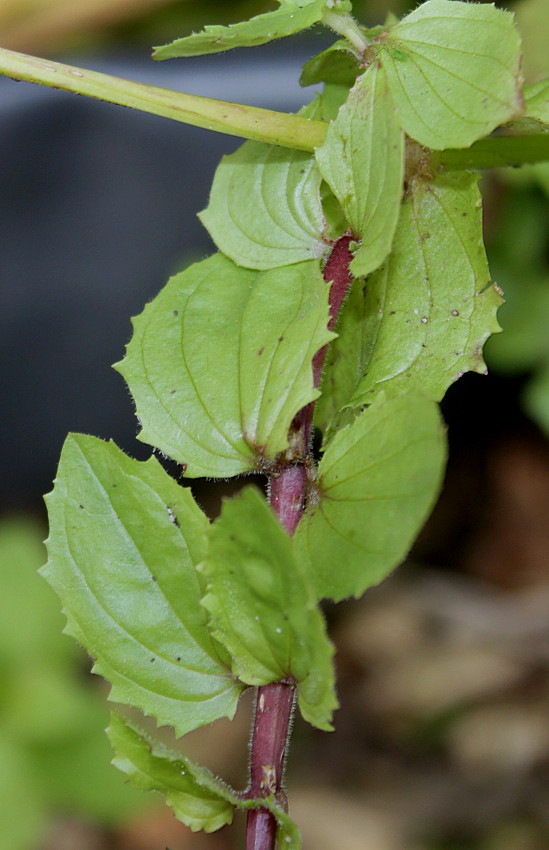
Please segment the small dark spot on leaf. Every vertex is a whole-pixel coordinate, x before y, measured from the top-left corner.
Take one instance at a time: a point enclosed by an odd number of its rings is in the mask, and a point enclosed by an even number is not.
[[[455,316],[459,316],[459,311],[455,309],[451,311],[451,315],[457,317]]]
[[[117,483],[112,483],[112,485],[111,486],[115,488],[117,487]]]
[[[80,509],[84,509],[84,505],[80,504],[79,507]]]
[[[391,311],[390,311],[389,315],[395,315],[396,313],[397,312],[393,310]]]
[[[463,212],[462,213],[462,217],[467,217],[468,215],[469,214],[465,211]]]
[[[153,656],[150,660],[151,664],[152,663],[156,660],[155,659]]]
[[[170,391],[170,394],[174,394],[176,393],[176,389],[174,389]]]
[[[178,661],[176,662],[180,662],[181,661],[181,657],[179,655],[176,660]]]
[[[180,315],[179,314],[179,311],[175,309],[173,311],[173,315],[176,316]]]
[[[282,342],[284,340],[284,336],[280,336],[278,339],[279,342]]]
[[[264,347],[262,347],[258,350],[258,354],[259,356],[263,354],[264,352]]]
[[[157,577],[153,575],[152,577],[152,581],[155,582],[157,581]]]

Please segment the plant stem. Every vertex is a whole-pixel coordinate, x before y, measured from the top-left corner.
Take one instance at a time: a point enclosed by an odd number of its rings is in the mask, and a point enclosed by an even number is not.
[[[276,682],[261,687],[257,690],[250,763],[250,784],[246,794],[255,798],[274,794],[284,806],[283,776],[290,723],[296,687],[292,682]],[[310,450],[310,438],[314,408],[314,401],[301,410],[294,419],[293,430],[303,448],[302,459],[270,479],[270,505],[289,535],[294,533],[305,507],[308,479],[307,468]],[[329,329],[333,327],[352,279],[349,268],[352,256],[348,246],[353,236],[343,235],[336,243],[323,270],[324,281],[331,284],[329,300],[330,310]],[[276,837],[276,820],[267,809],[259,808],[248,811],[246,850],[274,850]],[[315,354],[313,362],[313,375],[315,387],[319,383],[327,346]]]
[[[286,808],[283,787],[283,779],[287,740],[294,703],[295,687],[293,683],[277,682],[257,688],[250,765],[250,783],[247,793],[250,797],[258,798],[273,795],[277,797],[279,802]],[[274,816],[267,808],[249,809],[247,821],[246,850],[271,850],[275,847],[276,833],[276,821]]]
[[[0,48],[0,75],[85,95],[207,129],[312,153],[323,143],[329,123],[304,118],[300,116],[173,91],[18,53]],[[479,140],[468,149],[433,152],[433,166],[439,170],[469,170],[537,163],[549,160],[549,133],[541,133],[497,137]]]
[[[361,58],[369,45],[369,42],[359,26],[351,16],[332,12],[325,12],[322,19],[323,23],[348,40],[350,44],[357,53]]]
[[[14,52],[0,48],[0,74],[18,80],[22,80],[92,97],[207,129],[310,152],[324,141],[327,124],[290,114],[173,91]]]

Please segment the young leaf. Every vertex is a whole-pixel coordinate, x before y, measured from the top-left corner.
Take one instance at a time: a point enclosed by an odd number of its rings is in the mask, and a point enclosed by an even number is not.
[[[392,96],[398,107],[401,123],[406,133],[421,144],[434,149],[467,147],[496,128],[522,112],[520,60],[520,38],[511,13],[496,9],[493,5],[461,2],[457,0],[427,0],[378,39],[378,56],[386,71]]]
[[[153,56],[156,60],[216,53],[243,46],[257,46],[279,38],[291,35],[308,28],[321,20],[325,10],[349,12],[352,4],[345,0],[278,0],[280,7],[274,11],[256,16],[249,20],[227,26],[206,26],[204,30],[155,49]]]
[[[219,249],[239,265],[255,269],[264,270],[323,256],[328,249],[324,234],[325,226],[320,197],[321,176],[313,156],[302,152],[256,142],[246,142],[233,154],[224,156],[216,171],[211,191],[209,205],[199,216]],[[300,113],[306,117],[315,117],[320,108],[314,102]]]
[[[398,117],[388,89],[385,73],[377,63],[373,63],[357,81],[336,119],[330,124],[324,144],[318,148],[316,154],[321,173],[339,201],[355,235],[361,238],[362,243],[350,267],[356,276],[365,275],[379,267],[389,252],[398,218],[402,193],[404,162],[404,135],[398,123]]]
[[[328,447],[319,465],[316,498],[312,499],[294,535],[295,557],[307,565],[313,575],[318,598],[328,597],[338,601],[350,595],[360,596],[367,588],[378,583],[402,561],[434,504],[443,477],[445,454],[445,443],[437,405],[418,394],[409,393],[392,399],[379,398],[348,427],[338,432]]]
[[[141,790],[162,792],[177,818],[193,831],[203,830],[210,833],[232,822],[236,798],[235,793],[206,769],[195,764],[180,754],[155,741],[134,725],[117,714],[112,712],[107,734],[116,755],[111,763],[127,775],[132,786]]]
[[[361,405],[375,391],[382,389],[392,394],[404,391],[412,384],[420,388],[429,398],[440,401],[448,387],[466,371],[487,372],[481,350],[489,335],[499,330],[496,313],[503,300],[497,287],[489,285],[489,271],[483,243],[481,200],[477,185],[478,176],[463,172],[438,176],[433,182],[414,180],[403,209],[392,253],[383,267],[366,284],[369,320],[363,331],[371,334],[372,342],[364,368],[365,373],[351,399],[351,405]]]
[[[234,680],[210,636],[205,613],[199,603],[202,592],[195,563],[203,557],[207,520],[194,502],[189,491],[180,487],[153,458],[142,464],[127,457],[113,444],[83,435],[69,435],[64,446],[54,490],[46,497],[50,516],[49,560],[42,572],[62,600],[68,630],[96,659],[94,670],[112,683],[111,699],[130,704],[155,717],[162,724],[172,725],[180,735],[223,716],[233,716],[242,685]]]
[[[134,335],[124,360],[116,366],[124,376],[134,397],[143,428],[139,439],[154,445],[186,467],[187,476],[226,477],[261,468],[267,460],[288,447],[288,431],[294,415],[319,394],[313,387],[311,357],[335,335],[328,331],[328,288],[322,279],[318,261],[309,261],[262,273],[239,267],[219,253],[175,276],[134,323]]]
[[[350,88],[354,83],[359,73],[359,62],[357,57],[350,47],[349,42],[343,39],[337,41],[327,49],[310,59],[303,67],[299,83],[303,86],[315,85],[322,82],[341,85]]]
[[[337,703],[334,693],[333,648],[326,635],[323,618],[299,561],[294,560],[291,540],[256,487],[248,487],[236,498],[224,503],[221,517],[211,526],[208,553],[202,568],[209,584],[203,604],[209,612],[214,636],[227,648],[232,658],[233,673],[249,685],[260,685],[291,678],[300,683],[299,702],[302,713],[308,721],[324,729],[331,729],[330,720]]]
[[[210,771],[196,764],[147,735],[135,725],[113,712],[107,732],[115,753],[112,763],[129,777],[130,784],[139,789],[161,792],[177,818],[194,831],[202,829],[207,832],[212,832],[231,822],[235,808],[245,809],[267,807],[276,818],[278,827],[277,836],[281,846],[290,850],[300,850],[301,842],[298,830],[273,796],[259,799],[249,799],[239,795],[227,785],[212,775]]]
[[[324,429],[342,406],[358,407],[371,401],[373,394],[382,390],[392,395],[415,385],[429,398],[440,400],[450,385],[466,371],[486,372],[481,348],[489,335],[499,329],[495,314],[502,301],[496,286],[488,286],[489,272],[482,239],[481,200],[477,185],[478,177],[462,171],[439,176],[430,183],[419,177],[411,181],[403,206],[391,254],[384,265],[364,283],[356,281],[337,327],[340,336],[329,348],[316,423]],[[333,419],[330,432],[337,424]]]

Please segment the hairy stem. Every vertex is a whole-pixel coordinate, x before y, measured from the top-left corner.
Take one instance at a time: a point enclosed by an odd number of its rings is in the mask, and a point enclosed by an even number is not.
[[[351,16],[332,12],[325,12],[322,19],[322,22],[347,39],[356,52],[359,57],[362,57],[369,44],[368,40],[359,26]]]
[[[257,691],[250,764],[250,785],[246,794],[253,798],[275,795],[284,806],[283,774],[290,723],[296,687],[290,682],[277,682],[260,687]],[[270,504],[285,530],[291,535],[295,532],[305,506],[308,476],[307,471],[314,406],[312,402],[298,413],[293,422],[294,442],[303,446],[302,459],[270,479]],[[349,268],[352,257],[349,247],[352,237],[344,234],[336,243],[323,270],[324,280],[330,284],[330,330],[334,325],[352,279]],[[248,811],[246,850],[273,850],[276,838],[276,820],[267,809],[259,808]],[[318,352],[313,361],[313,372],[315,387],[319,384],[327,346]]]

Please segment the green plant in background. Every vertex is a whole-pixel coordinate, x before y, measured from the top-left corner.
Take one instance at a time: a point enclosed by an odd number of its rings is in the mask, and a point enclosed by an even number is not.
[[[229,27],[212,27],[156,50],[157,58],[180,57],[263,43],[323,22],[342,37],[303,68],[302,85],[323,84],[323,91],[297,117],[170,92],[0,50],[0,70],[5,74],[94,96],[251,139],[220,163],[203,220],[220,252],[177,275],[134,322],[134,334],[120,369],[135,400],[143,440],[178,462],[185,477],[267,476],[269,501],[252,485],[224,504],[220,517],[211,526],[190,493],[153,458],[140,464],[109,443],[79,434],[67,438],[53,492],[48,498],[51,525],[46,576],[62,598],[70,632],[96,658],[94,669],[112,684],[111,698],[141,710],[180,735],[234,712],[243,689],[257,687],[248,788],[239,792],[150,738],[118,714],[108,727],[116,763],[137,787],[162,791],[178,817],[193,829],[214,830],[231,821],[237,808],[248,811],[247,848],[263,849],[301,846],[298,830],[288,816],[283,786],[285,751],[294,698],[307,722],[331,730],[336,701],[333,653],[318,602],[362,595],[403,560],[436,499],[444,471],[445,441],[437,404],[450,384],[468,370],[483,372],[482,344],[496,330],[500,291],[491,283],[482,240],[481,201],[474,169],[549,160],[549,84],[522,88],[520,39],[511,14],[492,7],[449,0],[428,0],[406,17],[369,30],[354,21],[348,0],[283,0],[275,11]],[[310,447],[314,427],[322,444],[318,463]]]
[[[36,570],[45,561],[41,527],[31,520],[4,519],[0,526],[0,570],[2,577],[2,593],[0,597],[0,668],[2,672],[0,695],[0,821],[2,825],[0,844],[1,850],[27,850],[38,841],[52,816],[61,811],[70,811],[105,825],[115,824],[135,811],[140,798],[121,783],[108,765],[108,749],[103,731],[106,718],[101,696],[94,693],[79,669],[82,658],[76,647],[59,633],[63,623],[55,597],[49,588],[36,580]]]

